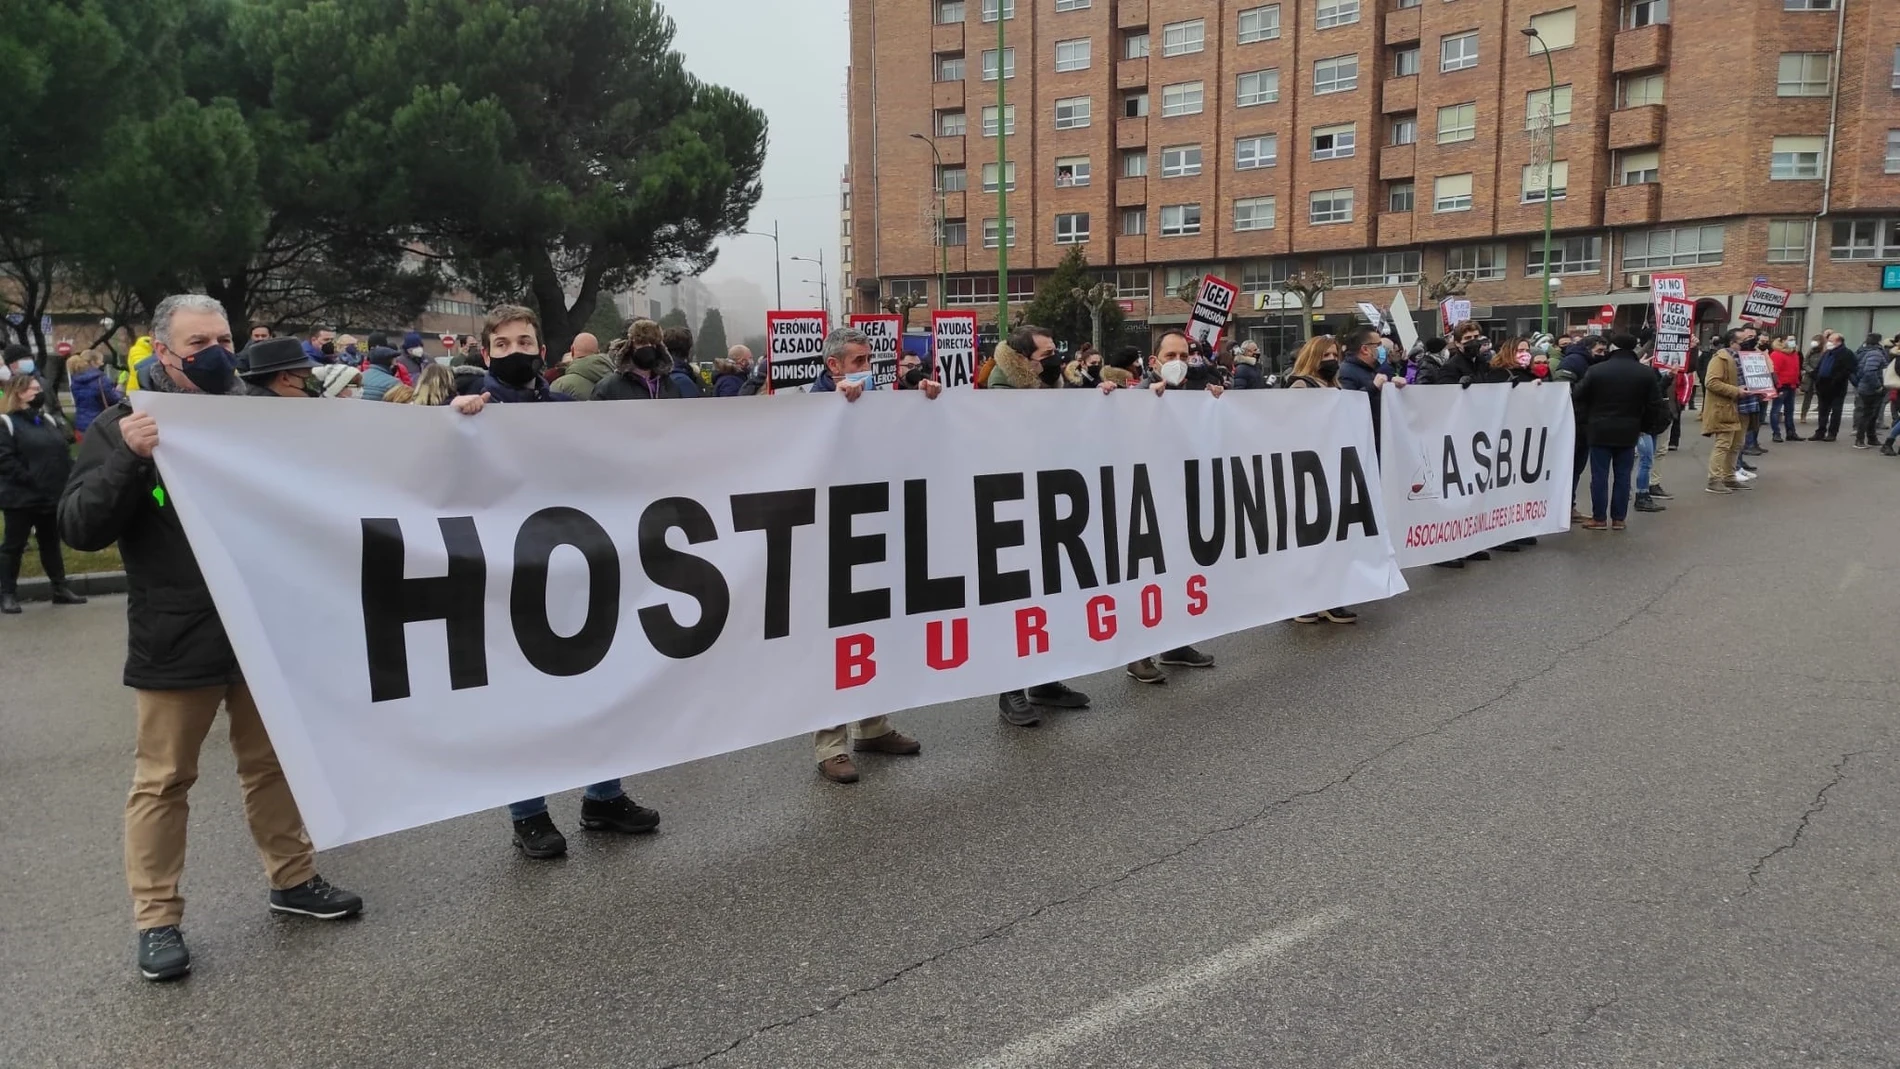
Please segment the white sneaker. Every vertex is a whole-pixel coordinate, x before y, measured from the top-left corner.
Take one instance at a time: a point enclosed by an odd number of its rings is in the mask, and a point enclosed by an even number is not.
[[[1746,482],[1753,481],[1758,477],[1756,473],[1743,469],[1738,468],[1734,474],[1735,479]]]

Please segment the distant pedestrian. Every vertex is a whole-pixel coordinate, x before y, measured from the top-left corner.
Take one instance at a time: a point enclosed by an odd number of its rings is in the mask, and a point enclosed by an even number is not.
[[[123,400],[123,393],[112,383],[112,376],[104,369],[102,359],[97,350],[87,350],[68,358],[68,374],[74,404],[73,425],[76,435],[82,435],[104,410]]]
[[[1799,442],[1803,440],[1796,432],[1795,419],[1795,400],[1802,378],[1800,354],[1796,350],[1796,340],[1790,336],[1781,336],[1772,341],[1769,357],[1775,378],[1776,394],[1771,405],[1770,424],[1774,443]]]
[[[1876,447],[1880,413],[1886,402],[1886,391],[1883,379],[1884,373],[1891,359],[1884,346],[1880,333],[1869,333],[1856,356],[1856,366],[1851,380],[1856,396],[1855,406],[1855,448],[1863,449]]]
[[[80,604],[86,600],[67,587],[57,523],[57,506],[72,466],[67,439],[60,420],[45,409],[46,392],[37,375],[17,375],[8,381],[0,408],[0,511],[4,517],[4,535],[0,542],[0,613],[17,614],[23,611],[17,597],[17,584],[29,538],[36,538],[42,568],[51,585],[54,604]]]
[[[1580,526],[1586,530],[1625,530],[1631,495],[1631,483],[1637,448],[1650,407],[1661,400],[1662,381],[1653,369],[1640,363],[1635,352],[1636,338],[1625,333],[1611,337],[1607,359],[1589,369],[1573,391],[1573,400],[1580,418],[1577,431],[1587,437],[1590,445],[1591,491],[1591,516]]]
[[[1257,343],[1250,340],[1243,343],[1235,350],[1232,383],[1231,389],[1240,390],[1249,390],[1266,388],[1266,377],[1260,365],[1260,351]]]
[[[1814,374],[1815,392],[1820,404],[1815,441],[1833,442],[1837,440],[1846,398],[1856,369],[1855,354],[1847,347],[1844,337],[1836,331],[1830,330],[1824,332],[1824,345]]]

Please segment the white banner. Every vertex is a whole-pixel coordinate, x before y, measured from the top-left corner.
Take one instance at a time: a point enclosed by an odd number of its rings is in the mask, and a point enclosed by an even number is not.
[[[637,420],[612,405],[496,405],[473,417],[415,406],[213,398],[145,392],[135,402],[163,428],[157,460],[316,844],[329,847],[576,786],[710,756],[873,715],[1093,673],[1174,647],[1322,608],[1378,600],[1406,589],[1386,533],[1366,398],[1347,391],[1261,391],[1231,395],[1024,391],[869,394],[853,404],[831,395],[792,395],[774,404],[644,405]],[[932,442],[932,463],[892,478],[887,460],[892,441]],[[428,457],[423,464],[311,465],[344,440],[364,456]],[[722,443],[692,465],[654,463],[688,440]]]
[[[1455,559],[1514,539],[1566,531],[1569,527],[1575,428],[1569,390],[1557,385],[1487,385],[1386,387],[1383,396],[1382,472],[1391,536],[1401,567],[1413,567]]]

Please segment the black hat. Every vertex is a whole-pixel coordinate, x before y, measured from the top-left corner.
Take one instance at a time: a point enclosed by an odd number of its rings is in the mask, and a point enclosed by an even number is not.
[[[294,338],[274,338],[254,343],[245,350],[246,366],[243,373],[247,376],[265,376],[288,370],[316,367],[315,362],[310,359],[299,340]]]

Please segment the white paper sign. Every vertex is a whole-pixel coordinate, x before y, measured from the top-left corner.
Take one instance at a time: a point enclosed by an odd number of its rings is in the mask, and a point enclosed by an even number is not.
[[[977,364],[976,354],[977,334],[976,314],[972,312],[935,311],[932,316],[934,357],[936,378],[945,388],[973,386],[976,378]]]
[[[1186,330],[1190,339],[1201,343],[1211,352],[1217,349],[1220,338],[1230,317],[1238,296],[1238,287],[1210,273],[1204,276]]]
[[[822,311],[767,311],[767,379],[769,392],[809,391],[824,370],[823,343],[828,330],[828,315]]]
[[[869,337],[872,349],[871,368],[874,373],[874,380],[878,389],[891,389],[895,382],[903,325],[903,317],[895,314],[853,314],[848,317],[847,324],[863,332]]]
[[[1409,353],[1418,344],[1419,339],[1413,313],[1405,296],[1403,290],[1396,290],[1390,306],[1392,321],[1405,352]]]
[[[1468,387],[1436,386],[1385,387],[1383,399],[1382,475],[1394,547],[1404,568],[1456,559],[1519,538],[1567,531],[1572,497],[1571,466],[1576,431],[1569,390],[1561,386],[1486,384]]]
[[[1470,321],[1472,313],[1472,302],[1465,298],[1450,298],[1441,303],[1441,317],[1447,331],[1459,324]]]

